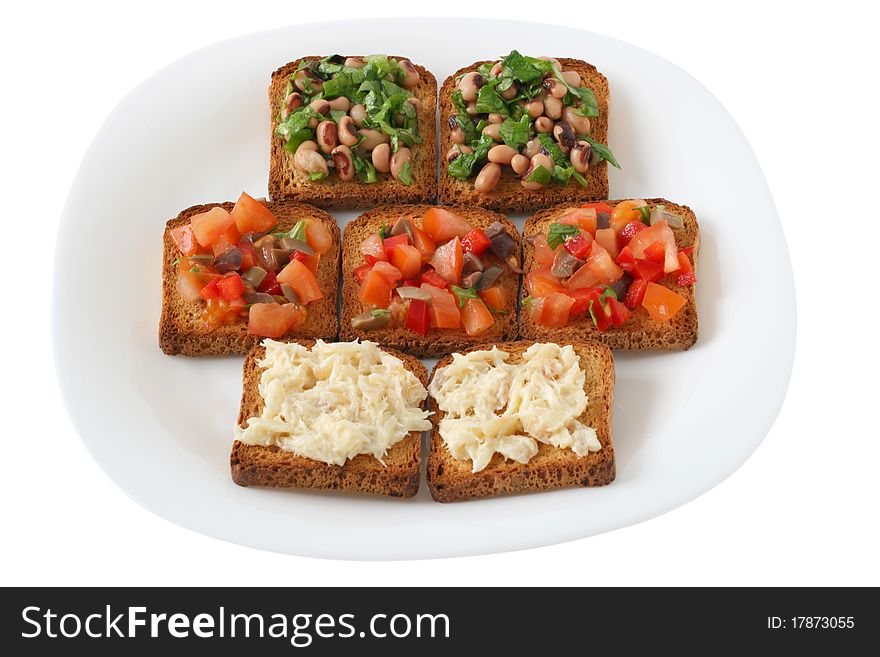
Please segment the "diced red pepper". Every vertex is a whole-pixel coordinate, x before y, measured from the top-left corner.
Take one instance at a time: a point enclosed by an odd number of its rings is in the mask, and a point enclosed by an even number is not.
[[[215,300],[221,298],[222,294],[219,288],[220,277],[216,277],[209,281],[200,291],[202,297],[207,300]]]
[[[298,260],[304,264],[313,274],[317,274],[317,269],[320,261],[321,255],[316,252],[314,254],[310,255],[298,250],[295,250],[290,254],[289,261]]]
[[[261,292],[272,295],[281,295],[282,292],[275,273],[270,271],[269,271],[258,288],[258,291]]]
[[[624,303],[629,309],[634,309],[640,306],[645,294],[649,281],[642,279],[636,279],[630,284]]]
[[[586,313],[588,310],[589,302],[593,294],[593,288],[581,288],[579,289],[565,289],[564,293],[573,298],[575,301],[570,310],[570,315],[577,315]]]
[[[634,268],[634,273],[639,278],[651,282],[659,281],[663,276],[663,265],[650,260],[641,259],[637,259]]]
[[[607,300],[613,326],[619,326],[624,324],[628,320],[632,313],[625,305],[613,297],[609,297]]]
[[[390,261],[391,259],[391,255],[395,246],[399,244],[408,245],[409,243],[409,239],[405,232],[401,234],[384,239],[383,243],[386,259]]]
[[[633,221],[626,224],[621,230],[619,234],[624,244],[628,244],[634,236],[643,230],[644,230],[648,227],[643,222],[639,221]]]
[[[448,285],[447,281],[434,270],[435,269],[428,268],[420,275],[420,283],[430,285],[439,288],[446,289]]]
[[[417,280],[411,280],[406,280],[401,282],[397,287],[420,287],[421,283]]]
[[[690,247],[686,247],[682,248],[679,249],[679,252],[683,253],[689,257],[693,252],[695,247],[691,246]]]
[[[678,271],[673,274],[676,276],[676,284],[682,287],[695,284],[696,280],[695,274],[690,260],[687,254],[685,254],[683,250],[679,250],[678,256],[680,267]]]
[[[585,259],[591,248],[591,244],[592,240],[588,240],[583,234],[579,233],[564,242],[565,249],[573,256],[579,259]]]
[[[581,205],[582,208],[591,209],[595,209],[597,213],[605,213],[609,214],[609,215],[613,213],[613,208],[606,203],[602,202],[598,202],[594,203],[585,203]]]
[[[426,335],[430,324],[429,313],[429,307],[427,303],[421,300],[413,299],[410,304],[405,321],[405,327],[423,336]]]
[[[238,242],[237,246],[242,254],[242,262],[240,271],[244,272],[254,266],[256,261],[255,260],[252,242],[243,239]]]
[[[594,324],[600,331],[606,330],[612,323],[612,318],[611,313],[608,307],[601,299],[601,292],[597,289],[593,289],[588,306],[588,313]]]
[[[656,241],[643,250],[646,259],[659,264],[662,267],[665,261],[666,247],[665,243],[661,241]]]
[[[619,267],[625,271],[633,271],[635,266],[636,260],[631,250],[628,246],[625,246],[617,256],[616,261]]]
[[[217,285],[223,298],[230,302],[240,298],[245,293],[245,285],[238,273],[232,273],[218,279]]]
[[[352,272],[357,279],[359,283],[362,283],[367,273],[371,268],[371,264],[366,264],[360,266],[356,268]]]
[[[464,252],[470,252],[478,256],[485,252],[491,246],[491,242],[482,229],[476,228],[467,233],[461,240],[462,248]]]

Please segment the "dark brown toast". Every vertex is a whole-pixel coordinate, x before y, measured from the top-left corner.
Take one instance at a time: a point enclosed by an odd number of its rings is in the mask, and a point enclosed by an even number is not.
[[[520,276],[508,270],[504,272],[499,280],[510,302],[510,312],[495,316],[496,323],[480,336],[468,336],[464,329],[441,329],[433,328],[423,337],[405,328],[382,329],[370,331],[362,331],[351,328],[351,319],[365,310],[358,298],[359,283],[353,274],[354,269],[364,263],[358,247],[367,236],[378,231],[383,224],[391,226],[403,215],[414,217],[417,225],[421,226],[421,217],[431,206],[425,205],[380,206],[363,214],[345,226],[342,241],[342,291],[340,328],[342,339],[349,340],[360,338],[376,341],[382,345],[421,357],[437,357],[488,341],[508,341],[516,338],[518,329],[515,305],[513,301],[518,295]],[[485,228],[497,220],[505,225],[509,234],[517,241],[517,256],[521,258],[521,242],[519,233],[515,226],[503,215],[476,207],[456,206],[448,208],[465,218],[475,227]]]
[[[259,337],[247,333],[246,321],[242,320],[213,329],[209,328],[201,318],[205,306],[202,301],[188,302],[177,291],[175,263],[180,254],[170,234],[171,229],[188,224],[192,216],[218,206],[230,211],[235,205],[231,202],[191,206],[167,222],[163,237],[162,294],[162,308],[159,329],[160,348],[168,355],[179,354],[190,356],[244,354],[260,341]],[[312,218],[324,224],[333,236],[333,249],[321,257],[316,275],[325,298],[308,304],[307,321],[290,335],[311,338],[336,339],[338,332],[337,301],[340,252],[340,231],[336,220],[329,214],[317,208],[302,204],[268,202],[267,207],[278,219],[278,231],[291,230],[299,219]]]
[[[501,180],[495,189],[488,193],[475,192],[474,179],[460,180],[448,175],[445,156],[453,145],[452,134],[448,119],[456,113],[451,97],[461,75],[478,69],[485,61],[480,61],[458,70],[443,82],[438,103],[440,115],[440,167],[439,202],[444,203],[464,203],[512,213],[523,213],[565,202],[570,203],[606,198],[609,194],[607,161],[589,167],[585,176],[588,184],[584,188],[574,180],[564,187],[551,183],[540,190],[531,191],[524,189],[510,167],[504,167]],[[599,116],[591,119],[591,136],[602,144],[607,144],[610,92],[607,78],[592,65],[581,60],[562,57],[559,61],[564,70],[575,70],[581,75],[582,85],[593,90],[599,110]]]
[[[411,432],[408,436],[391,447],[385,457],[385,466],[372,455],[361,454],[339,466],[300,456],[273,446],[251,445],[234,440],[230,458],[232,479],[236,484],[246,487],[251,486],[296,489],[336,490],[399,497],[412,497],[418,491],[421,472],[421,432]],[[261,369],[257,363],[265,353],[263,345],[257,345],[248,353],[243,366],[243,390],[238,424],[244,429],[248,418],[259,415],[265,403],[259,392]],[[402,360],[406,368],[415,374],[423,385],[427,385],[427,373],[423,364],[415,358],[383,347],[384,351]],[[313,345],[314,341],[290,340],[308,347]]]
[[[328,208],[349,209],[375,206],[380,204],[434,202],[437,195],[436,160],[436,107],[437,81],[433,74],[422,66],[413,64],[421,77],[415,96],[421,101],[422,107],[417,113],[420,133],[423,140],[413,151],[413,165],[412,184],[407,186],[389,177],[372,184],[363,183],[358,180],[342,181],[333,176],[323,181],[313,182],[304,174],[294,169],[293,154],[286,150],[283,143],[274,133],[289,76],[296,71],[300,61],[322,59],[317,56],[307,56],[284,65],[273,73],[268,91],[270,120],[270,166],[268,186],[269,196],[274,200],[293,200]]]
[[[624,325],[599,331],[589,317],[576,319],[566,327],[550,328],[533,322],[526,311],[522,310],[520,320],[520,334],[523,339],[564,343],[581,340],[599,341],[613,349],[630,350],[686,350],[696,342],[698,335],[698,319],[694,286],[676,286],[673,276],[667,276],[659,282],[686,298],[686,304],[673,318],[664,324],[654,321],[643,308],[638,308]],[[650,206],[664,205],[667,210],[681,217],[684,224],[683,228],[674,230],[678,248],[695,247],[691,257],[696,271],[700,240],[699,228],[695,214],[689,207],[676,204],[662,198],[645,199]],[[538,212],[527,219],[524,228],[524,270],[527,275],[533,265],[534,249],[528,240],[529,236],[546,232],[550,224],[559,219],[570,206],[565,204]],[[612,207],[621,201],[606,201]],[[527,291],[523,288],[522,297],[527,296]]]
[[[602,450],[579,457],[570,449],[539,443],[538,452],[527,464],[507,460],[500,454],[495,454],[487,467],[476,473],[471,472],[472,461],[453,458],[439,433],[439,423],[445,415],[430,396],[433,428],[431,433],[427,470],[427,481],[431,494],[436,501],[445,502],[573,487],[601,486],[610,483],[615,477],[615,463],[611,435],[612,406],[615,375],[613,356],[607,347],[598,343],[576,342],[571,344],[580,357],[580,362],[586,373],[585,387],[588,397],[587,407],[579,419],[596,430]],[[498,348],[511,354],[510,362],[519,362],[524,351],[535,342],[529,341],[497,343]],[[432,373],[432,380],[438,369],[452,363],[452,355],[447,355],[437,363]],[[483,349],[491,349],[492,343],[467,349],[463,353]]]

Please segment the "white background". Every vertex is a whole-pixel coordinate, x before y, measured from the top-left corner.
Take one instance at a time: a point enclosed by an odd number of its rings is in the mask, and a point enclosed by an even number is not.
[[[524,552],[425,562],[363,563],[314,560],[260,552],[200,536],[159,519],[130,501],[92,462],[65,415],[55,382],[50,339],[51,262],[57,224],[76,167],[103,120],[125,93],[157,69],[202,46],[237,35],[294,23],[418,12],[419,3],[190,2],[20,3],[7,7],[0,27],[2,218],[5,229],[3,310],[2,459],[0,481],[0,585],[321,585],[572,584],[595,585],[880,585],[878,525],[880,435],[875,418],[878,380],[877,318],[880,205],[877,195],[878,119],[876,20],[855,2],[748,3],[665,2],[539,3],[434,4],[427,15],[458,15],[467,8],[474,16],[545,21],[597,31],[640,45],[678,64],[707,86],[731,112],[752,144],[774,194],[791,251],[798,296],[798,341],[794,374],[784,408],[765,442],[743,467],[715,489],[683,507],[648,522],[594,538]],[[763,322],[742,308],[742,322]],[[755,295],[761,294],[761,271],[755,271]],[[454,50],[455,35],[439,35]]]

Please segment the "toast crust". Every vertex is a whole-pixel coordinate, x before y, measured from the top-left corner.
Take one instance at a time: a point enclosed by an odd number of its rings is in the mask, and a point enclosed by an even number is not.
[[[696,303],[695,286],[677,286],[670,275],[659,281],[684,297],[686,301],[685,306],[670,320],[664,324],[653,321],[644,309],[638,308],[624,325],[599,331],[589,318],[578,318],[565,327],[551,328],[540,325],[530,319],[528,312],[520,312],[520,335],[524,339],[565,343],[577,340],[588,340],[601,342],[613,349],[626,350],[688,350],[698,339],[698,317]],[[689,207],[677,204],[662,198],[645,199],[649,206],[664,205],[667,210],[681,217],[685,226],[681,229],[674,229],[678,248],[693,247],[692,260],[696,272],[700,241],[699,226],[695,214]],[[563,204],[537,213],[527,219],[524,226],[524,271],[527,275],[533,266],[534,249],[528,240],[530,236],[546,232],[550,224],[562,216],[569,205]],[[605,201],[613,208],[620,200]],[[525,298],[527,293],[524,287],[520,297]]]
[[[322,490],[334,490],[406,498],[414,496],[418,491],[421,473],[421,432],[410,432],[407,436],[390,448],[385,457],[385,466],[370,454],[360,454],[339,466],[300,456],[274,446],[252,445],[235,440],[230,455],[231,477],[238,486]],[[244,429],[248,418],[259,415],[264,407],[264,401],[259,392],[259,384],[262,371],[258,363],[265,353],[265,348],[258,344],[248,353],[243,366],[243,389],[238,424]],[[427,373],[423,364],[415,358],[383,347],[384,351],[402,360],[406,368],[415,374],[423,385],[427,386]],[[311,348],[315,342],[303,340],[288,340]]]
[[[449,175],[446,169],[445,154],[453,147],[452,132],[447,119],[457,114],[451,98],[460,75],[477,70],[481,65],[492,61],[480,61],[460,69],[446,79],[441,87],[439,99],[440,121],[440,169],[439,202],[444,203],[460,203],[476,205],[495,210],[516,213],[524,213],[566,202],[571,203],[602,199],[608,196],[609,191],[607,162],[603,161],[597,165],[588,167],[586,176],[588,184],[585,188],[573,181],[564,187],[554,184],[548,185],[539,190],[531,191],[524,189],[510,167],[503,167],[502,179],[492,192],[482,193],[474,191],[474,179],[459,180]],[[592,65],[581,60],[561,57],[559,61],[565,70],[575,70],[580,74],[584,85],[594,92],[599,110],[599,116],[591,119],[591,137],[607,145],[610,98],[608,79]]]
[[[507,460],[500,454],[495,454],[487,467],[476,474],[471,472],[472,461],[453,458],[439,432],[439,423],[445,415],[430,395],[432,429],[430,439],[427,469],[427,483],[432,496],[439,503],[565,488],[601,486],[612,482],[616,474],[616,469],[611,434],[612,407],[615,373],[612,353],[604,344],[579,341],[572,344],[586,373],[587,407],[579,419],[596,430],[602,449],[579,458],[572,450],[539,443],[537,454],[525,464]],[[506,343],[489,343],[471,348],[461,353],[490,348],[494,345],[511,354],[510,362],[517,362],[533,341],[517,341]],[[439,369],[451,363],[453,356],[447,355],[437,363],[431,375],[432,380]]]
[[[260,341],[260,337],[248,334],[246,321],[241,320],[211,330],[201,318],[205,303],[200,301],[192,302],[185,300],[177,290],[175,263],[180,254],[170,234],[171,229],[187,224],[195,215],[219,206],[231,212],[234,202],[200,204],[186,209],[175,218],[168,221],[163,236],[162,293],[162,306],[159,328],[159,344],[164,353],[171,355],[199,356],[245,354]],[[305,204],[268,202],[267,206],[278,220],[278,230],[291,230],[298,219],[311,218],[323,223],[333,238],[333,248],[322,256],[315,274],[325,297],[307,305],[307,321],[288,336],[335,340],[338,334],[337,310],[339,267],[341,248],[340,232],[336,219],[322,210]]]
[[[422,102],[422,109],[417,111],[420,134],[423,140],[413,152],[413,183],[407,186],[389,177],[372,184],[362,183],[356,179],[342,182],[334,176],[319,182],[309,181],[308,177],[293,167],[293,154],[286,150],[281,140],[275,137],[274,132],[278,123],[277,118],[289,77],[302,61],[319,60],[320,56],[306,56],[284,65],[273,72],[268,91],[270,122],[270,166],[268,184],[269,196],[274,200],[291,200],[333,209],[354,209],[390,203],[433,203],[437,198],[436,142],[436,108],[437,82],[435,76],[423,66],[413,63],[421,78],[415,96]],[[403,57],[388,55],[398,60]]]
[[[368,331],[355,330],[351,325],[351,319],[363,311],[363,307],[358,298],[358,283],[352,272],[363,263],[359,248],[361,241],[370,234],[377,232],[383,224],[393,225],[400,216],[404,215],[418,218],[416,223],[420,225],[420,219],[431,206],[425,205],[380,206],[362,214],[345,227],[342,240],[342,308],[340,326],[342,339],[351,340],[358,338],[371,340],[392,348],[421,357],[438,357],[492,340],[497,341],[508,341],[517,338],[518,328],[515,300],[519,292],[520,276],[506,269],[498,281],[508,298],[510,313],[495,315],[496,323],[479,336],[468,336],[464,329],[443,329],[431,328],[426,336],[422,337],[403,327]],[[519,232],[506,216],[477,207],[461,206],[453,206],[446,208],[466,218],[474,227],[486,228],[495,221],[501,222],[517,243],[516,254],[522,263],[522,244]]]

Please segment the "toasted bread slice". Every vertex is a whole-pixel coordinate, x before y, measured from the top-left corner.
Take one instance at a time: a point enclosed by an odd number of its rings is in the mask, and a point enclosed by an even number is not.
[[[520,314],[520,335],[524,339],[565,343],[578,340],[590,340],[602,342],[613,349],[628,350],[686,350],[696,342],[698,335],[698,318],[696,305],[695,286],[676,286],[673,276],[667,276],[659,282],[685,297],[686,305],[667,323],[659,323],[651,319],[643,308],[638,308],[624,325],[599,331],[589,317],[575,319],[568,326],[557,328],[546,327],[532,321],[524,307]],[[665,209],[681,217],[684,225],[682,229],[674,229],[678,248],[693,247],[692,260],[696,271],[700,241],[699,228],[695,214],[689,207],[676,204],[662,198],[645,199],[650,206],[663,205]],[[558,220],[570,206],[561,205],[536,213],[527,219],[524,228],[524,271],[527,275],[533,266],[534,249],[528,240],[529,236],[547,232],[550,224]],[[619,201],[606,201],[613,208]],[[527,297],[527,291],[523,289],[522,298]]]
[[[477,70],[486,61],[480,61],[459,70],[445,80],[440,90],[439,102],[440,120],[440,169],[439,202],[444,203],[461,203],[477,205],[496,210],[517,213],[523,213],[565,202],[571,203],[606,198],[609,190],[607,162],[603,161],[597,165],[589,167],[585,176],[588,184],[585,188],[573,180],[565,187],[552,183],[538,190],[527,191],[509,166],[502,167],[502,177],[497,187],[490,193],[479,193],[474,188],[474,179],[460,180],[448,174],[446,156],[453,144],[449,118],[457,114],[451,99],[460,75]],[[594,93],[599,110],[599,116],[591,119],[591,137],[602,144],[607,144],[610,94],[607,78],[592,65],[581,60],[562,57],[559,61],[564,70],[574,70],[580,74],[583,86],[590,88]]]
[[[160,348],[169,355],[178,354],[193,356],[244,354],[261,340],[258,336],[248,335],[246,322],[242,320],[213,329],[207,326],[201,317],[205,307],[202,301],[190,302],[184,299],[177,290],[177,277],[175,263],[180,254],[170,234],[171,229],[187,224],[193,216],[219,206],[231,212],[234,203],[226,202],[192,206],[167,222],[163,237],[162,294],[162,308],[159,329]],[[338,334],[337,300],[338,296],[338,275],[340,256],[340,232],[336,219],[318,208],[301,204],[268,202],[267,207],[277,218],[279,231],[291,230],[298,220],[310,218],[322,222],[333,236],[333,249],[321,257],[316,275],[324,298],[309,304],[306,322],[289,335],[312,338],[335,339]]]
[[[611,432],[612,405],[615,376],[613,357],[609,349],[602,344],[578,341],[571,343],[586,374],[585,389],[588,396],[587,408],[578,419],[596,430],[602,449],[579,457],[570,449],[557,447],[539,442],[538,453],[525,464],[505,459],[501,454],[495,454],[487,467],[473,474],[471,460],[458,459],[452,456],[439,432],[439,423],[445,415],[430,396],[433,428],[431,433],[427,470],[427,481],[431,494],[436,501],[445,502],[573,487],[601,486],[612,482],[616,474]],[[511,354],[510,363],[522,361],[522,355],[534,341],[518,341],[507,343],[495,343],[498,348]],[[448,355],[437,362],[431,376],[432,380],[438,369],[452,363],[452,355]],[[463,353],[483,349],[491,349],[493,342],[467,349]]]
[[[356,177],[350,181],[341,181],[335,176],[316,182],[310,181],[307,176],[293,167],[293,154],[284,149],[284,144],[274,133],[278,123],[278,117],[289,76],[296,71],[301,61],[322,59],[316,55],[298,59],[279,68],[272,75],[268,92],[270,120],[270,166],[268,186],[269,196],[274,200],[294,200],[328,208],[343,209],[363,208],[388,203],[405,203],[434,202],[437,195],[436,144],[436,111],[437,81],[433,74],[422,66],[413,64],[421,77],[415,95],[421,102],[421,108],[417,113],[420,136],[423,140],[413,151],[412,184],[406,185],[388,176],[370,184],[360,182]]]
[[[237,485],[297,489],[337,490],[400,497],[411,497],[418,492],[421,473],[421,432],[412,432],[388,450],[384,465],[371,455],[361,454],[339,466],[300,456],[273,446],[253,445],[234,440],[230,458],[232,479]],[[238,422],[243,429],[249,417],[259,416],[265,402],[258,391],[262,370],[258,364],[266,352],[262,345],[257,345],[248,354],[243,365],[243,391]],[[423,364],[415,358],[392,350],[382,349],[400,360],[426,387],[428,375]],[[315,341],[291,340],[310,348]]]
[[[500,276],[499,283],[510,302],[508,313],[495,315],[495,324],[478,336],[468,336],[464,329],[445,329],[431,328],[424,337],[403,327],[363,331],[352,328],[351,319],[363,312],[364,308],[358,297],[359,284],[352,271],[364,263],[359,248],[362,241],[371,234],[378,232],[382,225],[392,226],[401,216],[412,217],[421,228],[421,218],[431,206],[425,205],[379,206],[363,214],[345,226],[343,236],[342,271],[341,335],[344,340],[359,338],[371,340],[392,348],[421,357],[438,357],[488,340],[503,341],[515,339],[518,331],[515,303],[519,288],[519,275],[507,270]],[[486,228],[497,220],[506,226],[508,234],[517,241],[516,253],[521,262],[521,240],[517,228],[503,215],[474,206],[456,206],[447,208],[465,218],[475,227]]]

